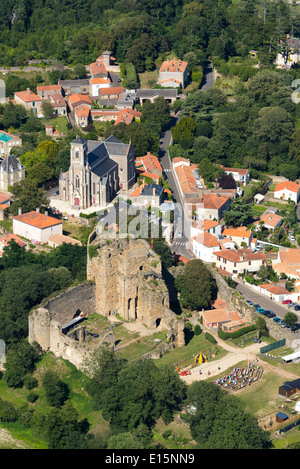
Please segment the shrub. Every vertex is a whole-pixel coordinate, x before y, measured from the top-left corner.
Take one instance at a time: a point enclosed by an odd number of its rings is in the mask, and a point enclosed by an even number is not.
[[[38,395],[36,393],[32,392],[28,394],[27,397],[28,402],[33,403],[38,399]]]
[[[24,386],[29,390],[31,390],[38,386],[38,380],[31,375],[26,375],[24,379]]]
[[[0,398],[0,421],[5,422],[12,422],[16,421],[18,417],[18,413],[14,406],[10,403],[6,401],[5,401]]]
[[[206,332],[205,335],[205,339],[206,339],[212,343],[213,344],[217,344],[217,341],[215,339],[210,333]]]
[[[194,329],[194,334],[196,335],[200,335],[202,331],[201,327],[197,324],[196,325]]]

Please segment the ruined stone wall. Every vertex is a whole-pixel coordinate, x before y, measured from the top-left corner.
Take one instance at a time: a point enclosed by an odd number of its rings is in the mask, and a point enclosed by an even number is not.
[[[95,312],[94,287],[91,283],[84,283],[70,288],[64,292],[46,300],[40,307],[33,310],[29,316],[29,343],[38,342],[44,352],[51,351],[56,355],[72,362],[76,367],[80,368],[85,358],[93,349],[85,342],[76,340],[69,336],[62,333],[62,326],[72,320],[78,309],[87,314],[91,314]],[[99,342],[104,339],[100,337]]]
[[[87,272],[87,278],[95,283],[95,300],[98,313],[107,317],[113,314],[117,314],[125,320],[138,320],[150,327],[156,327],[159,322],[164,323],[164,309],[169,307],[169,297],[168,290],[162,278],[162,270],[160,258],[150,249],[149,245],[145,240],[121,239],[113,240],[108,243],[104,240],[99,241],[97,237],[93,242],[98,248],[98,256],[88,257]]]

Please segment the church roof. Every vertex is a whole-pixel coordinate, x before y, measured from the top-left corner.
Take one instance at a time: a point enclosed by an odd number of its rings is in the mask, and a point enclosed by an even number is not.
[[[72,143],[81,144],[87,143],[86,142],[87,140],[83,139],[85,138],[80,137],[76,137],[76,139],[75,139],[70,143],[74,144]]]

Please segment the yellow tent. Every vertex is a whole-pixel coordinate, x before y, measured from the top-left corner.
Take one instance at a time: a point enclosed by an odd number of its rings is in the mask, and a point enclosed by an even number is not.
[[[206,356],[201,352],[195,356],[195,364],[198,364],[205,363],[207,360]]]

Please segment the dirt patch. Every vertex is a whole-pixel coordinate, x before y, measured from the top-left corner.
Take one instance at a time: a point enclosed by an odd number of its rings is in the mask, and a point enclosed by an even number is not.
[[[21,441],[14,438],[7,430],[1,429],[0,430],[0,449],[31,449],[25,443]]]

